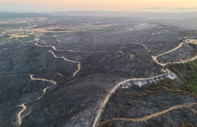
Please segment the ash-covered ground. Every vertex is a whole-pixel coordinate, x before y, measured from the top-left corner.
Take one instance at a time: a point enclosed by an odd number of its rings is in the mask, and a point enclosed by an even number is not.
[[[120,82],[130,78],[150,78],[165,73],[165,68],[154,61],[152,57],[172,49],[188,38],[197,38],[197,35],[192,33],[185,29],[161,24],[140,19],[128,18],[76,17],[63,17],[40,16],[24,18],[22,17],[11,19],[6,19],[0,20],[0,104],[0,126],[4,127],[91,127],[94,123],[96,114],[99,104],[112,88],[113,88]],[[197,103],[197,97],[189,94],[159,90],[155,91],[150,91],[156,81],[150,81],[146,87],[140,87],[136,85],[125,89],[119,88],[112,96],[106,106],[100,121],[101,122],[114,117],[134,118],[138,118],[167,109],[173,106],[180,105],[186,103]],[[143,126],[179,126],[184,122],[190,122],[196,125],[196,115],[189,109],[180,109],[152,118],[144,122],[113,121],[113,126],[134,126],[138,127]],[[158,58],[163,63],[174,60],[187,58],[196,55],[196,46],[190,44],[186,44],[176,51]],[[144,91],[148,93],[147,95],[141,95]],[[159,80],[165,80],[162,76]]]

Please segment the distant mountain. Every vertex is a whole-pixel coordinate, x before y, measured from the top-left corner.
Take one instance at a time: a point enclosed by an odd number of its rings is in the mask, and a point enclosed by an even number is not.
[[[0,19],[4,19],[15,18],[28,18],[43,17],[48,17],[50,16],[46,14],[36,13],[21,13],[7,12],[0,12]]]
[[[120,11],[67,11],[63,12],[59,12],[45,13],[48,14],[56,16],[95,16],[112,17],[122,17],[120,16],[128,17],[126,16],[133,17],[138,17],[150,19],[181,19],[192,18],[196,16],[197,12],[192,12],[176,13],[165,13],[149,12],[136,12]]]
[[[150,12],[138,12],[120,11],[67,11],[63,12],[57,12],[39,13],[24,13],[6,12],[0,12],[0,19],[12,18],[31,17],[41,17],[58,16],[92,16],[97,17],[95,16],[106,17],[128,17],[137,18],[141,18],[149,20],[163,19],[166,20],[178,20],[182,19],[182,20],[191,18],[195,18],[197,13],[197,12],[191,12],[173,13],[168,13]]]

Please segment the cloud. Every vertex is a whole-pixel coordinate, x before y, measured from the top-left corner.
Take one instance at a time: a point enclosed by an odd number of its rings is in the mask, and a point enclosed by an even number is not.
[[[143,9],[148,9],[152,10],[157,9],[166,9],[163,7],[148,7],[150,8],[145,8]]]
[[[170,8],[166,7],[148,7],[150,8],[145,8],[143,9],[154,10],[163,10],[161,9],[170,10],[197,10],[197,7],[174,7]]]
[[[178,10],[197,10],[197,7],[186,8],[182,7],[181,8],[173,7],[175,8],[171,8],[169,9]]]

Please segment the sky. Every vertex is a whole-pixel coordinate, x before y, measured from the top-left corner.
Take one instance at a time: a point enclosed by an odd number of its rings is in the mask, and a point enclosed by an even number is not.
[[[118,11],[151,11],[158,12],[156,11],[162,12],[171,11],[169,12],[190,11],[197,11],[197,0],[0,0],[0,11],[12,10],[19,11],[40,11],[44,12],[59,11],[81,10],[97,11],[97,10]]]

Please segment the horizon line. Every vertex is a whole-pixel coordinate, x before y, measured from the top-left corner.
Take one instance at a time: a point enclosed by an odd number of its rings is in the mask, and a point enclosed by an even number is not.
[[[0,13],[4,12],[7,13],[53,13],[68,12],[111,12],[111,13],[115,12],[119,12],[134,13],[193,13],[197,12],[197,10],[183,11],[176,11],[178,12],[174,11],[151,11],[152,9],[148,10],[147,12],[147,10],[135,11],[127,10],[129,11],[125,10],[67,10],[57,11],[59,10],[55,11],[56,10],[52,11],[48,11],[36,10],[0,10]],[[153,10],[155,10],[154,8]]]

